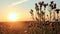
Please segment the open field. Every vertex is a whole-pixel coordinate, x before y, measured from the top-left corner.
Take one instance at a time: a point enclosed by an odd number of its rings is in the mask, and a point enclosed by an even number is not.
[[[36,24],[38,23],[36,21],[20,21],[20,22],[0,22],[0,34],[31,34],[32,31],[31,30],[33,29],[31,29],[29,30],[29,28],[32,28],[32,27],[35,28],[36,31],[37,31],[37,34],[40,34],[38,33],[38,27],[41,26],[38,24],[39,26],[37,26],[37,28],[36,28]],[[43,29],[43,31],[45,31],[46,32],[46,34],[50,33],[50,34],[53,33],[53,34],[57,32],[58,33],[60,32],[60,24],[59,24],[60,22],[58,23],[57,21],[56,24],[55,24],[56,26],[54,26],[55,28],[53,28],[51,29],[51,27],[53,27],[53,25],[52,25],[51,24],[49,25],[49,24],[46,24],[46,26],[44,28],[46,28],[46,30]],[[32,26],[33,24],[35,24],[35,26]],[[52,30],[52,29],[54,29]],[[53,30],[55,30],[53,31]],[[56,24],[57,24],[57,25]],[[42,27],[43,27],[43,26]],[[34,29],[33,30],[34,30]],[[40,32],[40,31],[39,32]],[[42,32],[42,31],[41,32]]]
[[[29,23],[33,22],[35,21],[22,21],[18,22],[0,22],[0,34],[26,34],[27,30],[28,32],[28,27]]]

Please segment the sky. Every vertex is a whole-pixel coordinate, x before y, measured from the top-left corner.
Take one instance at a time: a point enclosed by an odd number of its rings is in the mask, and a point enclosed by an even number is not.
[[[45,3],[48,3],[52,0],[0,0],[0,21],[8,21],[7,17],[8,19],[8,14],[11,12],[19,14],[18,15],[18,21],[28,21],[32,20],[32,19],[29,12],[31,10],[29,9],[34,9],[34,4],[39,2],[40,1],[45,1]],[[59,5],[60,1],[60,0],[54,0],[57,4],[58,6],[56,7],[60,8],[60,3]]]

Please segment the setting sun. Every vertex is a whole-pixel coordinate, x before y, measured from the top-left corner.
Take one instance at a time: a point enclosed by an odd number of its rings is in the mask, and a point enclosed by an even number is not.
[[[11,13],[8,15],[8,19],[11,21],[16,21],[18,17],[16,13]]]

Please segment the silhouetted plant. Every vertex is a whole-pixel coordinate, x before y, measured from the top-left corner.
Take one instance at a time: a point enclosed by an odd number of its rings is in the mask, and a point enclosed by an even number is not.
[[[47,4],[43,4],[44,8],[44,11],[48,5],[48,2]]]
[[[53,6],[54,2],[55,1],[51,1],[50,5],[51,9],[54,9],[54,4]]]
[[[30,13],[34,21],[34,17],[33,10],[31,8]]]
[[[57,9],[55,10],[57,14],[57,20],[59,17],[58,16],[60,9]]]
[[[54,5],[54,9],[56,9],[56,2]]]
[[[35,8],[38,13],[39,11],[39,5],[38,7],[37,3],[35,3]]]
[[[46,28],[48,30],[48,27],[47,26],[50,25],[51,22],[51,19],[52,17],[51,17],[52,12],[51,11],[53,11],[54,10],[53,14],[54,13],[54,19],[55,19],[55,11],[56,11],[57,15],[58,16],[60,9],[56,9],[57,7],[56,7],[56,3],[54,3],[54,1],[51,1],[50,4],[47,3],[45,4],[44,1],[40,2],[37,4],[37,3],[35,3],[35,10],[36,10],[36,13],[35,14],[33,13],[34,11],[31,9],[30,14],[31,14],[31,16],[34,16],[34,15],[37,14],[37,16],[35,16],[35,18],[34,17],[31,18],[36,19],[37,22],[38,22],[38,25],[35,25],[33,24],[34,26],[32,26],[33,28],[39,28],[41,31],[40,32],[42,32],[42,33],[39,34],[43,34],[46,33]],[[48,25],[46,24],[46,21],[45,21],[46,19],[45,19],[46,16],[45,16],[45,11],[47,9],[47,6],[49,6],[51,10],[48,11],[50,12],[50,20],[48,20],[49,23],[48,23]],[[34,27],[40,25],[39,27]],[[42,8],[42,5],[44,8]],[[48,18],[48,15],[47,15],[47,18]],[[43,11],[42,9],[44,9]],[[34,31],[35,33],[36,31]],[[42,32],[43,30],[44,32]],[[37,17],[38,16],[38,17]],[[58,18],[58,17],[57,17]],[[35,29],[34,30],[35,30]]]
[[[33,16],[33,10],[31,8],[30,14]]]
[[[40,12],[42,9],[42,7],[44,3],[44,1],[38,3],[40,7]]]

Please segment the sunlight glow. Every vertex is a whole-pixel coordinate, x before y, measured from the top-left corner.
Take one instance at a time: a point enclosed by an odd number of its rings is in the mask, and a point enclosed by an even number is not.
[[[11,13],[8,15],[8,19],[12,21],[16,21],[18,17],[16,13]]]

